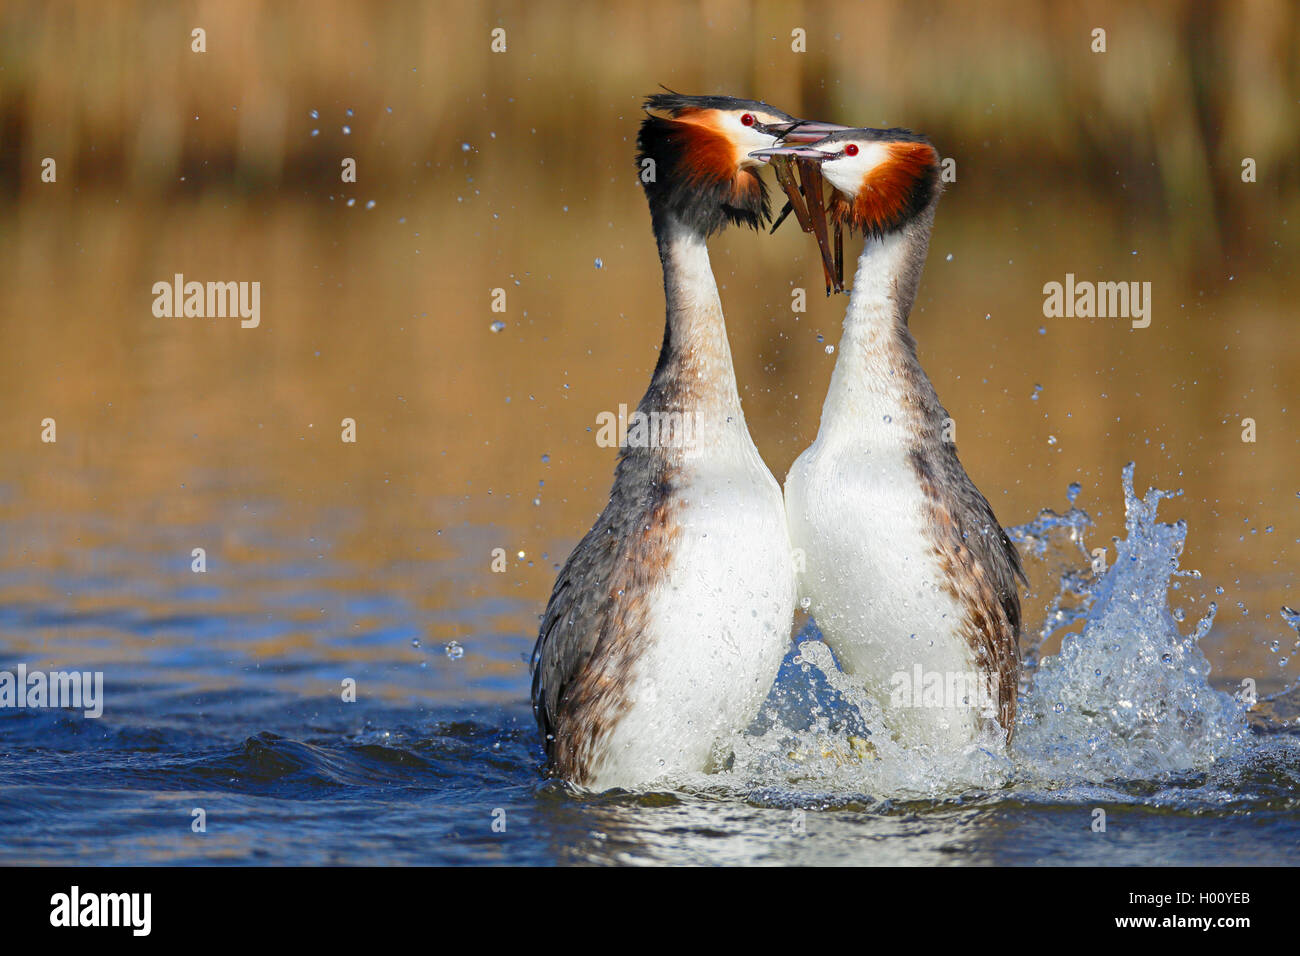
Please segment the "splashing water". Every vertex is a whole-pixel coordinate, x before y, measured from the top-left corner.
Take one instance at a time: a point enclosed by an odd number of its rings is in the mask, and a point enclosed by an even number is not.
[[[1025,596],[1024,665],[1015,741],[1007,751],[994,739],[979,741],[960,755],[940,755],[904,748],[890,737],[884,714],[856,683],[841,671],[811,621],[801,633],[761,717],[718,756],[726,771],[683,781],[689,789],[741,788],[774,804],[799,803],[811,788],[824,793],[874,794],[876,799],[938,798],[1005,787],[1051,792],[1060,788],[1167,779],[1180,774],[1203,773],[1245,756],[1262,721],[1270,732],[1300,726],[1300,695],[1294,687],[1251,708],[1254,700],[1212,688],[1210,664],[1200,645],[1215,621],[1215,605],[1184,632],[1182,609],[1169,606],[1179,578],[1200,578],[1199,572],[1178,567],[1188,530],[1183,520],[1165,524],[1156,517],[1160,502],[1182,494],[1152,488],[1139,498],[1134,489],[1134,464],[1123,469],[1126,534],[1115,542],[1113,563],[1106,567],[1104,550],[1089,551],[1085,539],[1093,519],[1073,504],[1081,489],[1072,483],[1065,515],[1044,509],[1034,521],[1008,530],[1035,578],[1048,586]],[[1300,634],[1300,614],[1285,608],[1283,616]],[[1062,634],[1059,652],[1044,657],[1044,646]],[[1287,734],[1286,746],[1295,749],[1296,736]]]
[[[789,672],[781,674],[766,713],[749,732],[733,742],[735,759],[729,783],[771,784],[780,781],[804,789],[811,785],[831,792],[870,793],[893,797],[933,797],[955,791],[1003,786],[1009,779],[1014,768],[994,734],[961,754],[938,754],[905,748],[891,737],[886,717],[864,690],[838,667],[830,647],[821,641],[812,623],[801,633]]]
[[[1199,572],[1179,570],[1178,563],[1187,533],[1185,522],[1163,523],[1157,520],[1159,501],[1181,495],[1150,488],[1142,499],[1133,490],[1134,464],[1129,463],[1123,473],[1127,537],[1116,540],[1115,562],[1084,591],[1078,574],[1064,576],[1058,602],[1071,590],[1079,599],[1072,616],[1055,607],[1055,615],[1084,619],[1082,632],[1064,638],[1058,655],[1041,660],[1023,701],[1019,721],[1019,750],[1039,770],[1050,767],[1058,773],[1083,779],[1132,778],[1204,767],[1225,755],[1246,733],[1245,702],[1209,686],[1210,665],[1199,645],[1212,626],[1216,610],[1214,603],[1189,634],[1182,633],[1167,600],[1172,577],[1199,577]],[[1037,521],[1015,530],[1015,540],[1039,539],[1053,530],[1050,516],[1041,515]],[[1071,508],[1066,525],[1073,532],[1081,527],[1083,513]]]

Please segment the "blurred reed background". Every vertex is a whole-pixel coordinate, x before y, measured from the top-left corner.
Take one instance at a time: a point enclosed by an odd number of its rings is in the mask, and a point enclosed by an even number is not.
[[[471,642],[484,627],[530,642],[554,569],[605,502],[614,457],[594,443],[595,415],[638,400],[656,359],[663,313],[658,264],[632,162],[640,98],[662,83],[680,91],[758,96],[795,114],[846,123],[916,127],[956,161],[912,323],[925,363],[956,422],[963,461],[1008,526],[1065,503],[1066,484],[1080,480],[1101,546],[1122,529],[1119,467],[1136,459],[1139,482],[1188,490],[1162,513],[1189,521],[1188,565],[1207,575],[1183,586],[1190,610],[1219,601],[1223,670],[1276,677],[1271,639],[1290,645],[1277,606],[1300,601],[1293,567],[1300,530],[1295,412],[1300,400],[1294,236],[1300,201],[1300,7],[1291,3],[1049,3],[787,2],[442,4],[313,2],[71,3],[7,1],[0,18],[0,563],[26,572],[19,590],[53,599],[41,575],[56,568],[96,573],[98,548],[139,547],[184,570],[193,541],[233,562],[273,561],[274,547],[252,532],[274,511],[278,534],[325,542],[344,589],[364,580],[421,608],[427,637]],[[770,239],[733,231],[712,243],[747,416],[758,445],[779,478],[815,434],[845,300],[823,300],[813,244],[791,227]],[[1140,331],[1117,319],[1044,319],[1042,285],[1065,276],[1153,283],[1153,325]],[[243,330],[235,320],[155,319],[151,285],[178,272],[188,279],[261,281],[262,326]],[[114,592],[128,605],[146,582],[118,578]],[[792,287],[813,291],[806,315],[790,313]],[[489,573],[491,548],[511,553],[509,574]],[[446,612],[467,600],[489,609],[484,620]],[[358,420],[358,445],[338,441],[341,418]],[[357,158],[358,183],[339,182],[344,156]],[[43,418],[58,420],[57,445],[39,442]],[[507,313],[492,314],[490,289],[507,289]],[[43,158],[57,160],[57,183],[40,182]],[[1241,182],[1243,157],[1257,161],[1258,183]],[[1107,53],[1091,53],[1093,28],[1107,30]],[[1258,442],[1241,442],[1242,418],[1257,421]],[[207,53],[190,52],[193,28],[206,30]],[[495,27],[506,29],[507,52],[490,52]],[[791,52],[792,29],[806,30],[806,53]]]

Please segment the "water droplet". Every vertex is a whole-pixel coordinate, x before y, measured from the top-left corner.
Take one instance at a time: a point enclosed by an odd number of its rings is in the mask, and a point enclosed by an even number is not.
[[[372,199],[366,203],[365,208],[369,210],[374,208],[376,204],[376,201]]]
[[[495,333],[502,331],[506,326],[505,322],[501,320],[497,320],[490,324],[490,330]]]
[[[347,125],[343,125],[341,130],[344,135],[350,135],[351,131],[351,127]]]
[[[315,119],[319,119],[319,113],[317,109],[312,109],[309,113],[310,118]]]
[[[597,257],[594,261],[595,268],[599,270],[603,268],[603,261],[601,257]]]
[[[1077,482],[1071,482],[1067,488],[1067,500],[1072,506],[1081,492],[1082,488],[1081,484]]]
[[[829,355],[834,353],[836,347],[832,344],[827,344],[825,347],[825,353]]]
[[[465,652],[463,646],[454,640],[449,642],[445,646],[445,652],[448,658],[453,660],[457,660],[463,657]]]

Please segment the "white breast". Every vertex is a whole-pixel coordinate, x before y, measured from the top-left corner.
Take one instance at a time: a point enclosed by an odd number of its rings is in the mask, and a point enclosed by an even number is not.
[[[946,688],[954,675],[974,674],[974,657],[959,629],[965,612],[944,587],[945,577],[924,535],[924,499],[904,454],[899,449],[854,447],[818,441],[800,456],[786,482],[787,515],[793,547],[803,553],[804,572],[799,577],[799,592],[845,672],[860,680],[890,720],[890,729],[920,743],[945,747],[970,741],[977,712],[950,697],[937,704],[911,694],[919,667],[923,680],[934,673]],[[909,695],[895,706],[895,692],[905,682]]]
[[[688,464],[681,494],[680,528],[664,583],[650,594],[651,611],[644,652],[639,656],[630,708],[615,726],[592,785],[596,789],[643,784],[653,779],[707,770],[715,744],[748,727],[768,695],[789,644],[795,597],[795,585],[781,489],[759,456],[741,420],[723,444]]]

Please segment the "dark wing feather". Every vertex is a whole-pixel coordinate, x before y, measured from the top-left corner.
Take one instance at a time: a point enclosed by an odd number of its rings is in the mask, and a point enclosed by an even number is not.
[[[665,460],[642,449],[626,450],[619,463],[609,504],[567,559],[552,590],[533,654],[532,702],[551,767],[566,778],[581,784],[598,742],[622,714],[631,699],[632,666],[644,645],[641,640],[649,611],[648,596],[665,574],[675,530],[670,514],[672,469]]]
[[[1021,615],[1018,583],[1025,579],[1019,555],[995,516],[991,507],[963,469],[951,442],[942,442],[927,455],[914,453],[913,462],[928,496],[937,549],[957,598],[967,610],[963,627],[981,668],[997,670],[999,719],[1010,741],[1014,727],[1020,666],[1019,638]]]

